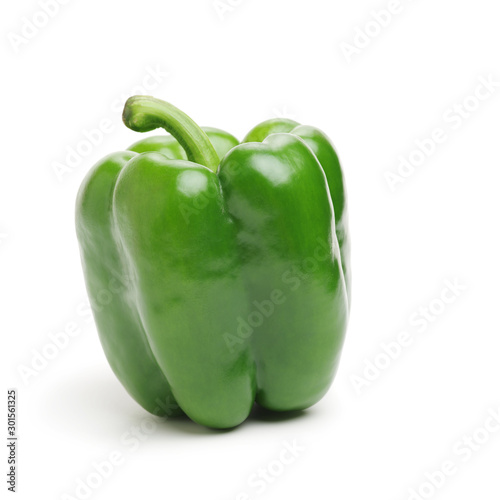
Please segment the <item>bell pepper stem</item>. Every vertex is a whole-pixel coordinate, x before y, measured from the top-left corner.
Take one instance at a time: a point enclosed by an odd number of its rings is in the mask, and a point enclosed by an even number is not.
[[[140,132],[146,132],[159,128],[163,128],[175,138],[184,149],[190,161],[203,165],[215,172],[218,168],[219,158],[206,133],[189,117],[183,112],[171,104],[149,96],[134,96],[129,98],[125,104],[123,115],[123,121],[128,128]]]

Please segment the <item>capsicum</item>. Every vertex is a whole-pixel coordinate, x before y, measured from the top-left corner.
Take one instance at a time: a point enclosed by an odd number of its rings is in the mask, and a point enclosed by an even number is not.
[[[157,415],[187,414],[194,421],[213,428],[229,428],[244,422],[255,403],[272,411],[302,410],[318,402],[329,389],[337,369],[348,321],[351,286],[346,198],[343,174],[335,148],[321,130],[286,119],[272,119],[256,125],[240,143],[230,134],[215,128],[201,128],[184,113],[169,103],[147,96],[133,96],[126,103],[122,118],[127,127],[141,133],[163,127],[170,135],[151,136],[98,162],[87,174],[77,196],[76,227],[87,290],[102,346],[112,369],[130,395],[146,410]]]

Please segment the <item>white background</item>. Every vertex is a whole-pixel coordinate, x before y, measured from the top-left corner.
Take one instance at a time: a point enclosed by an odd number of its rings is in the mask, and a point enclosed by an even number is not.
[[[499,253],[500,89],[498,85],[480,103],[472,97],[482,78],[500,82],[499,4],[493,0],[403,0],[385,27],[373,23],[373,13],[388,8],[388,1],[221,0],[216,8],[211,0],[185,1],[69,0],[40,28],[25,28],[28,21],[45,22],[38,1],[25,0],[2,5],[2,88],[0,209],[1,323],[6,386],[19,389],[18,498],[41,499],[84,498],[76,489],[78,481],[100,482],[92,465],[120,453],[121,462],[87,498],[156,498],[234,500],[244,491],[250,498],[277,499],[329,498],[387,500],[500,498],[500,433],[488,418],[500,409]],[[121,102],[146,82],[152,94],[176,104],[199,123],[227,129],[240,138],[258,122],[281,114],[321,128],[334,140],[344,166],[349,195],[354,284],[352,314],[340,369],[332,389],[320,403],[302,414],[276,420],[259,414],[231,432],[216,432],[187,421],[152,420],[123,390],[106,363],[88,310],[74,227],[74,200],[80,182],[93,163],[106,154],[126,147],[140,138],[120,123]],[[447,138],[391,191],[386,175],[417,148],[415,141],[429,139],[438,127]],[[76,148],[103,120],[113,128],[59,179],[53,165],[65,164],[68,148]],[[19,373],[52,342],[49,336],[73,327],[79,334],[27,379]],[[285,444],[295,442],[301,449],[292,464],[277,464]],[[249,483],[260,468],[276,474],[262,491]],[[446,305],[439,299],[448,279],[462,288]],[[391,361],[381,345],[394,342],[405,331],[410,344],[394,349]],[[154,421],[157,427],[133,447],[130,435]],[[447,461],[454,474],[433,476],[439,488],[425,482]],[[464,100],[469,109],[467,118],[455,118]],[[432,322],[418,315],[431,304]],[[364,40],[359,31],[368,28],[371,37]],[[347,44],[359,44],[347,58]],[[155,70],[157,81],[146,77]]]

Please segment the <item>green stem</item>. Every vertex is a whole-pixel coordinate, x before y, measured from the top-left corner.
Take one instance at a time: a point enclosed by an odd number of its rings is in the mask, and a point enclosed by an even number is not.
[[[219,162],[219,158],[206,134],[190,117],[174,106],[164,101],[148,96],[133,96],[128,99],[125,105],[123,113],[123,121],[127,127],[135,131],[142,132],[150,131],[160,127],[171,133],[184,149],[190,161],[203,165],[216,172]]]

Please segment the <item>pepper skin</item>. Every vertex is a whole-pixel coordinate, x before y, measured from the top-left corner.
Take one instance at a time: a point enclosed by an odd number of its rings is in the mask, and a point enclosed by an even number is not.
[[[122,119],[130,129],[143,133],[161,127],[173,135],[149,137],[103,159],[85,177],[77,197],[76,226],[86,284],[101,343],[111,367],[130,395],[151,414],[172,416],[185,412],[192,420],[212,428],[231,428],[247,419],[254,402],[270,410],[285,411],[307,408],[321,399],[330,386],[338,366],[349,313],[350,279],[349,244],[344,183],[339,160],[328,138],[320,130],[283,119],[265,121],[250,131],[242,144],[223,130],[199,127],[176,107],[151,97],[135,96],[127,101]]]

